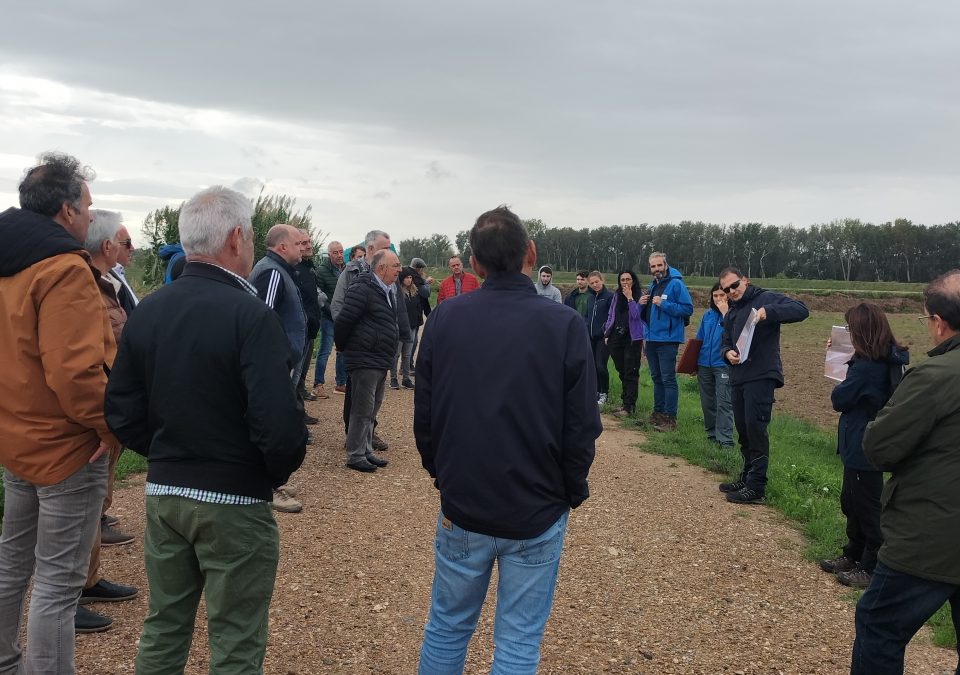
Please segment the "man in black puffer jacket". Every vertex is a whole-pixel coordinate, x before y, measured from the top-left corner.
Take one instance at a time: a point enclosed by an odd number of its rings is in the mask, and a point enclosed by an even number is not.
[[[344,353],[345,366],[350,378],[352,393],[352,399],[346,444],[347,457],[346,466],[357,471],[370,472],[387,465],[387,461],[374,455],[372,446],[374,423],[383,398],[385,373],[395,361],[399,340],[399,334],[393,287],[401,267],[397,255],[385,248],[377,252],[370,261],[371,271],[361,273],[347,289],[343,303],[335,318],[334,339],[338,350]]]

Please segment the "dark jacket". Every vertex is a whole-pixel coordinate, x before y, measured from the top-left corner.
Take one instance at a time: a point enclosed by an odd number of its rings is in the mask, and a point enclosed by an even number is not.
[[[317,271],[311,258],[305,258],[293,268],[298,272],[293,278],[299,288],[307,323],[307,339],[312,340],[316,338],[320,328],[321,310],[318,293],[319,288]]]
[[[893,472],[883,489],[881,524],[884,540],[878,558],[892,569],[922,578],[954,585],[960,584],[960,538],[957,534],[960,515],[960,453],[957,446],[960,430],[960,335],[954,335],[941,343],[928,353],[930,358],[907,371],[887,405],[867,427],[863,443],[865,455],[878,470]]]
[[[488,279],[479,290],[437,306],[425,327],[419,348],[414,414],[414,433],[423,464],[440,491],[443,514],[464,529],[496,537],[527,539],[542,533],[566,511],[581,504],[589,495],[587,476],[594,457],[594,442],[602,430],[596,400],[596,376],[592,352],[582,317],[560,303],[542,301],[527,276],[517,273]]]
[[[343,352],[346,371],[360,369],[381,369],[385,371],[395,362],[399,340],[397,312],[388,302],[385,293],[372,272],[364,272],[359,274],[346,290],[342,306],[337,314],[334,325],[334,340],[338,351]]]
[[[845,467],[862,471],[873,471],[877,469],[867,460],[862,447],[863,437],[867,424],[875,418],[879,410],[886,404],[902,377],[903,367],[909,363],[909,354],[906,349],[900,350],[893,349],[888,359],[876,361],[856,357],[848,363],[846,378],[835,386],[831,394],[833,409],[841,413],[838,425],[838,452]]]
[[[587,300],[590,294],[589,288],[581,292],[579,288],[575,287],[563,300],[563,304],[564,304],[581,314],[586,322],[588,314],[587,304]],[[583,311],[582,313],[578,307],[578,303],[582,303]]]
[[[431,307],[429,299],[432,293],[432,289],[416,268],[411,267],[412,275],[421,297],[421,301],[423,317],[429,316],[432,308]]]
[[[645,337],[648,342],[683,343],[685,339],[684,329],[693,313],[693,304],[687,288],[682,280],[681,272],[667,265],[666,275],[660,280],[652,280],[647,288],[648,300],[642,309],[642,317],[646,326]],[[654,304],[652,299],[655,295],[662,298],[660,304]]]
[[[317,284],[320,290],[327,296],[328,300],[326,304],[321,308],[321,317],[332,321],[331,306],[338,280],[342,270],[335,267],[329,258],[325,258],[316,269]]]
[[[411,332],[411,341],[412,339],[412,332],[419,328],[423,323],[422,299],[419,293],[415,293],[411,295],[402,290],[401,288],[398,293],[406,310]]]
[[[613,298],[613,294],[606,286],[602,286],[600,292],[596,293],[591,289],[588,288],[587,295],[587,315],[586,320],[589,334],[592,339],[596,340],[604,337],[605,325],[608,317],[610,304]]]
[[[307,321],[300,290],[295,280],[297,275],[296,270],[274,251],[269,250],[254,266],[248,280],[256,289],[259,297],[278,314],[289,344],[290,370],[302,361],[307,339]]]
[[[272,488],[282,485],[304,460],[307,432],[288,369],[286,339],[277,314],[250,292],[239,280],[215,265],[188,261],[179,280],[145,297],[127,322],[106,391],[105,412],[107,423],[125,446],[148,458],[147,480],[159,484],[199,489],[271,500]]]
[[[803,303],[781,294],[749,284],[740,300],[730,303],[728,311],[724,318],[724,328],[720,344],[721,355],[731,350],[737,351],[736,343],[751,313],[751,309],[765,307],[766,319],[757,324],[747,361],[730,367],[730,384],[735,385],[763,379],[773,379],[777,388],[783,387],[783,374],[780,353],[780,324],[785,323],[801,322],[809,316],[809,311]]]

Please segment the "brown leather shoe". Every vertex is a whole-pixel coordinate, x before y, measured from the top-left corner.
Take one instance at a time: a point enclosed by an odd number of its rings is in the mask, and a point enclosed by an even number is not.
[[[322,383],[318,384],[313,387],[313,394],[316,399],[328,399],[331,397],[325,391],[324,385]]]
[[[334,390],[335,393],[341,394],[345,394],[346,390],[346,386],[344,385],[335,385]]]

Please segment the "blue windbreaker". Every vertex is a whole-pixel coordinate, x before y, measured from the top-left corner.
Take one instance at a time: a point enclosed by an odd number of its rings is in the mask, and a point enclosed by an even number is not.
[[[668,266],[666,277],[658,283],[655,279],[648,287],[647,292],[650,296],[657,295],[662,298],[660,305],[654,304],[651,298],[643,309],[643,317],[647,328],[645,337],[648,342],[682,343],[686,340],[684,334],[685,320],[693,314],[693,304],[688,290],[682,280],[682,275],[675,268]]]
[[[717,310],[710,308],[702,317],[695,337],[702,341],[698,358],[698,365],[712,368],[729,366],[723,358],[720,351],[720,344],[723,328],[723,317]]]

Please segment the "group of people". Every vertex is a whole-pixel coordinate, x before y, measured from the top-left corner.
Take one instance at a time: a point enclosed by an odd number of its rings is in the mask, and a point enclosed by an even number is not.
[[[0,458],[4,467],[5,506],[0,547],[0,672],[74,672],[74,629],[103,630],[110,620],[78,603],[130,599],[138,589],[102,580],[97,571],[100,545],[130,542],[108,513],[114,467],[123,447],[147,457],[144,548],[150,603],[135,657],[137,674],[183,672],[201,596],[205,597],[211,672],[262,672],[269,612],[279,558],[279,533],[272,509],[300,510],[289,480],[304,460],[309,436],[304,400],[327,397],[324,376],[333,343],[337,347],[336,388],[343,393],[346,467],[369,474],[387,465],[375,428],[387,381],[414,385],[413,430],[421,462],[439,491],[432,594],[419,663],[420,674],[461,673],[495,564],[499,569],[492,672],[534,673],[552,602],[569,511],[589,497],[588,476],[601,428],[599,407],[608,393],[607,361],[611,356],[623,382],[622,413],[635,413],[639,362],[645,352],[654,382],[653,425],[666,433],[677,427],[676,359],[693,306],[681,276],[660,253],[651,254],[649,286],[625,269],[611,293],[599,272],[583,272],[562,307],[548,266],[531,282],[537,251],[518,216],[503,206],[480,215],[470,232],[471,266],[483,284],[453,256],[433,310],[422,259],[403,269],[386,233],[375,229],[345,265],[343,245],[331,241],[325,261],[314,267],[309,233],[281,223],[267,232],[267,254],[255,264],[251,202],[233,190],[214,185],[185,201],[179,220],[182,254],[169,284],[139,301],[122,274],[133,245],[117,213],[91,211],[93,173],[70,156],[48,153],[19,184],[20,206],[0,213],[0,347],[10,370],[0,381]],[[906,357],[877,308],[859,305],[846,315],[856,354],[833,399],[839,411],[849,545],[823,569],[870,580],[857,609],[852,673],[900,672],[903,647],[922,622],[947,599],[960,621],[960,553],[956,532],[960,400],[949,387],[960,371],[960,270],[935,280],[923,295],[932,357],[900,378]],[[780,325],[807,318],[803,303],[757,287],[733,267],[721,272],[699,331],[703,401],[717,400],[705,430],[721,445],[732,443],[723,390],[726,384],[744,463],[738,480],[720,486],[732,503],[758,503],[764,497],[773,391],[784,384],[779,354]],[[22,606],[32,579],[25,651],[18,643]],[[315,340],[319,341],[313,388],[305,386]],[[881,470],[893,472],[880,507]],[[753,335],[748,357],[742,339],[745,330]]]

